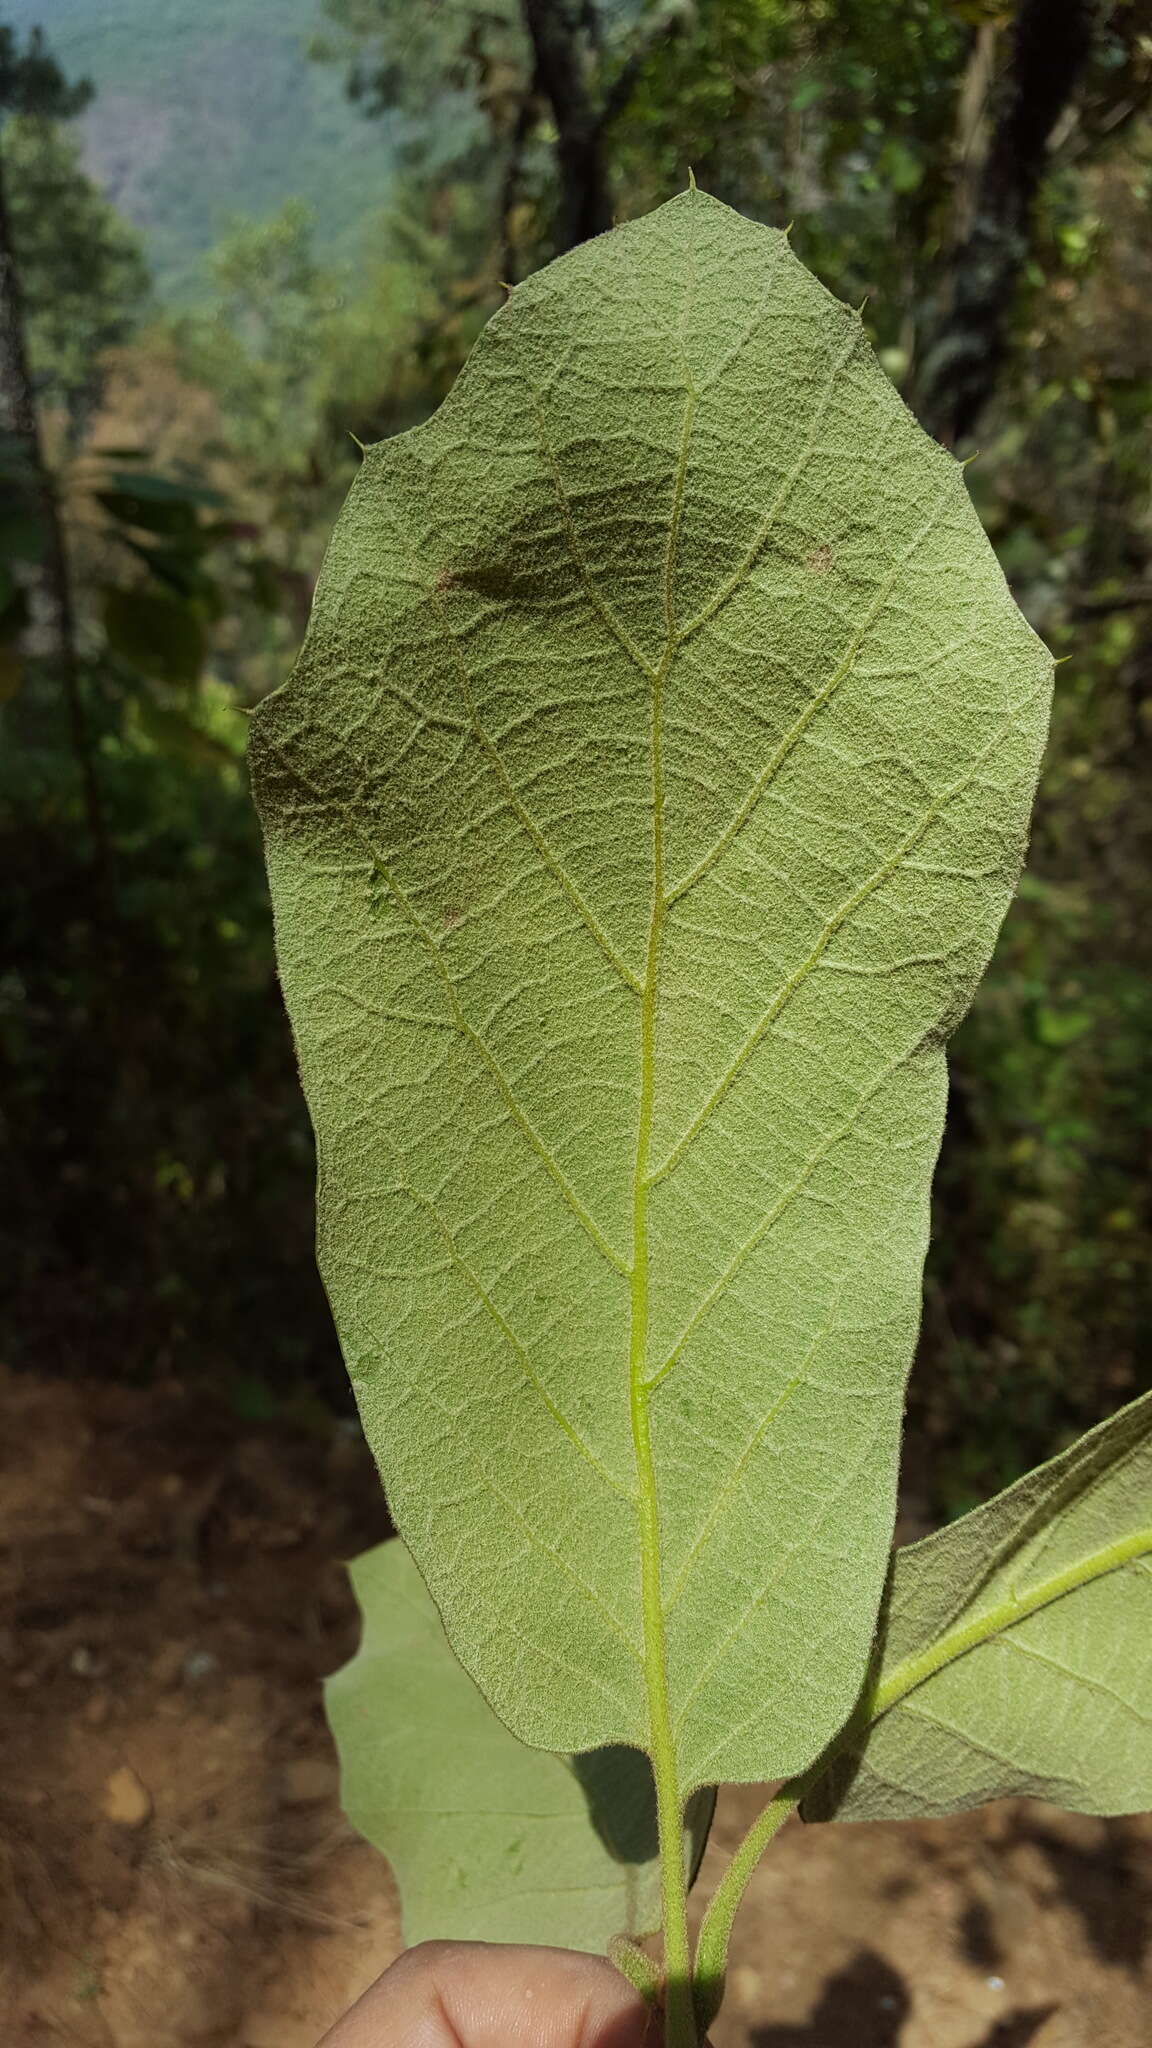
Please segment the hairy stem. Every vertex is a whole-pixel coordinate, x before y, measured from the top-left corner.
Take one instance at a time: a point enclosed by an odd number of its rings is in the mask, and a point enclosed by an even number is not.
[[[808,1776],[788,1781],[767,1805],[739,1844],[711,1901],[701,1927],[697,1945],[694,1974],[695,2013],[701,2036],[717,2014],[724,1996],[728,1946],[735,1914],[761,1855],[819,1774],[823,1772],[826,1759],[822,1759]]]

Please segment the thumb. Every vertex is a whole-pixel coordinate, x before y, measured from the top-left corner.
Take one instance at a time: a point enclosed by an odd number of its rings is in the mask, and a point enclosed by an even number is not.
[[[602,1958],[561,1949],[476,1943],[431,1942],[407,1951],[364,1995],[324,2038],[318,2048],[659,2048],[659,2020],[615,1968]]]

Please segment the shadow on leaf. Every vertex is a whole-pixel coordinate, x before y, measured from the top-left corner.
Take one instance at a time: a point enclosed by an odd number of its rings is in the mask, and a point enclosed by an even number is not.
[[[654,1786],[650,1763],[642,1752],[620,1744],[573,1756],[571,1765],[586,1797],[592,1823],[608,1851],[618,1862],[642,1864],[654,1859],[658,1852],[658,1835]]]
[[[655,1789],[651,1766],[646,1754],[624,1745],[612,1745],[571,1757],[571,1765],[587,1799],[591,1822],[604,1845],[617,1862],[642,1865],[653,1861],[659,1852]],[[708,1786],[691,1795],[684,1818],[691,1841],[690,1881],[694,1881],[708,1836],[715,1804],[715,1789]]]

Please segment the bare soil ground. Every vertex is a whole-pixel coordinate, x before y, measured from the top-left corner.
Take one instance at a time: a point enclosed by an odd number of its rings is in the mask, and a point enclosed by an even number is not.
[[[397,1952],[401,1935],[388,1867],[340,1818],[334,1760],[321,1713],[320,1680],[353,1649],[357,1624],[340,1562],[388,1532],[372,1465],[354,1431],[326,1421],[249,1423],[178,1384],[142,1390],[0,1378],[0,2043],[19,2048],[306,2048]],[[1152,2042],[1152,1821],[1091,1821],[1020,1801],[945,1823],[900,1827],[787,1829],[763,1866],[738,1925],[730,2002],[715,2031],[716,2048],[1124,2048]],[[724,1797],[702,1883],[706,1889],[758,1799],[748,1787]]]

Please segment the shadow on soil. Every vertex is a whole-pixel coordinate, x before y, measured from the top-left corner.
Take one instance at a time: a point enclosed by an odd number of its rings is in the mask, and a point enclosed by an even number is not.
[[[810,2020],[800,2025],[775,2025],[756,2030],[750,2037],[753,2048],[850,2048],[896,2048],[911,2005],[902,1977],[878,1955],[866,1949],[829,1980]]]
[[[911,2010],[911,2001],[903,1979],[887,1962],[870,1950],[863,1950],[852,1962],[830,1979],[809,2021],[799,2025],[775,2025],[755,2030],[750,2037],[751,2048],[897,2048]],[[1044,2006],[1010,2015],[995,2023],[975,2048],[1027,2048],[1056,2007]]]
[[[1152,1891],[1142,1879],[1123,1824],[1106,1832],[1102,1829],[1097,1843],[1082,1846],[1057,1835],[1025,1814],[1016,1825],[1015,1841],[1029,1843],[1044,1856],[1053,1883],[1065,1903],[1079,1918],[1086,1938],[1105,1963],[1138,1972],[1152,1942]]]

